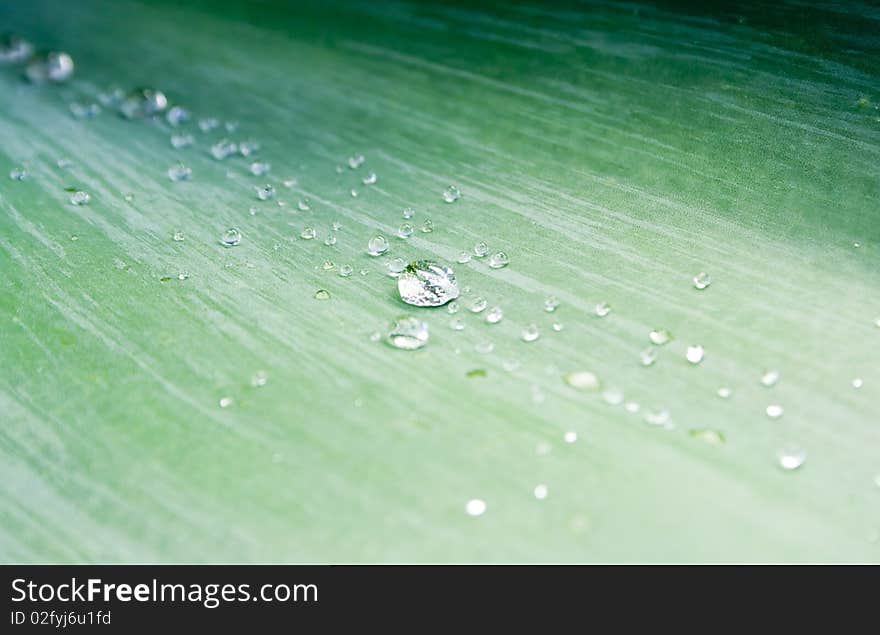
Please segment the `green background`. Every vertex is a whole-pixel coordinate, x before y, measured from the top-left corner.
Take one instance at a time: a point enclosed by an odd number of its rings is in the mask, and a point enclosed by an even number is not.
[[[880,561],[880,420],[880,259],[880,14],[868,5],[783,4],[704,7],[677,4],[463,4],[390,2],[296,3],[57,2],[0,2],[0,25],[43,46],[71,52],[77,76],[64,86],[29,86],[18,68],[0,68],[0,557],[7,562],[359,562]],[[89,103],[111,87],[157,87],[196,116],[240,122],[236,132],[190,130],[197,144],[175,151],[166,121],[126,121],[108,109],[91,121],[72,118],[69,102]],[[394,256],[452,262],[462,286],[462,332],[450,330],[447,309],[408,309],[384,264]],[[422,315],[432,328],[429,345],[412,353],[369,339],[402,312]],[[564,373],[589,369],[642,407],[637,414],[564,384]],[[222,136],[259,141],[269,176],[250,176],[245,158],[212,159],[207,148]],[[457,254],[481,240],[510,255],[510,267],[493,271],[483,259],[455,265]],[[638,359],[657,326],[676,336],[648,369]],[[476,295],[504,308],[505,320],[494,327],[466,309]],[[775,453],[788,442],[804,447],[809,457],[797,471],[781,470]],[[408,241],[394,237],[405,207],[414,206],[416,233]],[[367,240],[379,232],[392,242],[388,257],[366,256]],[[194,169],[191,181],[171,183],[165,171],[179,159]],[[254,185],[273,182],[284,205],[256,200]],[[647,425],[646,410],[669,410],[673,429]],[[241,245],[224,249],[218,238],[230,225],[242,229]],[[688,344],[705,345],[706,359],[696,368],[683,359]],[[715,429],[727,442],[712,446],[688,432]],[[487,501],[486,514],[471,518],[463,508],[472,497]],[[440,192],[454,182],[464,194],[455,204],[443,204]],[[321,268],[326,260],[355,267],[350,279]],[[518,334],[530,322],[542,330],[539,341],[524,344]],[[70,205],[70,186],[90,192],[89,206]],[[690,279],[705,269],[712,287],[697,292]],[[359,169],[334,169],[359,152],[367,158]],[[775,388],[759,384],[763,370],[782,372]],[[335,221],[343,224],[335,246],[322,243]],[[763,412],[773,402],[786,410],[775,422]],[[18,165],[29,171],[22,183],[5,176]],[[554,314],[542,310],[548,294],[562,302]],[[605,319],[592,312],[604,300],[614,307]],[[269,374],[263,388],[249,382],[259,369]],[[317,228],[317,240],[298,238],[305,226]],[[532,495],[539,482],[550,489],[545,501]],[[331,292],[329,302],[313,299],[319,287]],[[734,389],[730,400],[715,395],[721,385]],[[489,355],[474,350],[484,340],[495,346]],[[371,170],[379,182],[360,184]]]

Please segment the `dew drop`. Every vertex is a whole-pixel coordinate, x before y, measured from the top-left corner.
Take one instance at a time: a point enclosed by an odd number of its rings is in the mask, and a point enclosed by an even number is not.
[[[626,412],[634,414],[639,412],[641,406],[636,402],[632,401],[628,401],[624,404],[624,408]]]
[[[488,303],[486,299],[482,297],[477,297],[470,303],[469,310],[474,313],[479,313],[483,311],[487,308]]]
[[[213,130],[219,126],[219,121],[215,118],[203,118],[198,121],[198,127],[203,133],[207,133]]]
[[[222,397],[219,401],[219,406],[222,408],[226,408],[230,407],[234,403],[232,398],[230,397]]]
[[[317,235],[315,228],[310,226],[306,226],[300,233],[300,238],[307,240],[313,240]]]
[[[447,310],[449,314],[455,314],[459,312],[460,306],[457,301],[453,301],[448,304]]]
[[[474,517],[480,516],[486,511],[487,507],[486,503],[480,499],[472,499],[466,503],[465,510],[467,514]]]
[[[178,164],[174,165],[167,170],[167,174],[170,180],[176,182],[190,179],[192,175],[192,169],[179,162]]]
[[[600,387],[601,383],[598,377],[595,373],[588,371],[574,371],[563,376],[563,381],[571,387],[581,391],[597,391]]]
[[[485,321],[491,324],[496,324],[502,321],[503,317],[503,310],[497,306],[490,309],[486,314]]]
[[[414,350],[422,347],[427,343],[429,336],[428,324],[413,316],[403,316],[395,320],[392,324],[388,334],[388,341],[393,347],[404,350]]]
[[[453,270],[441,264],[425,260],[419,260],[409,264],[398,277],[398,290],[401,298],[404,302],[416,306],[440,306],[458,297],[460,292]]]
[[[79,206],[83,205],[87,205],[90,201],[91,197],[87,192],[83,191],[75,191],[71,196],[69,200],[71,204]]]
[[[184,108],[180,106],[171,107],[166,114],[166,119],[169,124],[176,127],[189,121],[190,119],[190,113]]]
[[[561,332],[564,328],[563,324],[559,322],[554,322],[551,326],[552,330],[555,332]]]
[[[348,158],[347,162],[350,169],[356,169],[364,163],[365,159],[364,155],[360,154],[359,155],[355,155]]]
[[[238,151],[240,155],[247,158],[255,154],[259,151],[260,147],[259,143],[253,140],[248,140],[238,143]]]
[[[711,429],[693,429],[688,432],[690,436],[711,445],[723,445],[725,442],[725,437],[721,432]]]
[[[11,170],[9,174],[9,178],[16,181],[23,181],[27,178],[28,174],[24,168],[20,167],[16,167]]]
[[[488,262],[489,267],[495,269],[499,269],[505,267],[509,264],[509,257],[503,252],[498,252],[489,257]]]
[[[719,387],[717,391],[717,396],[723,399],[729,399],[732,394],[732,390],[728,387]]]
[[[804,463],[806,459],[806,451],[798,445],[785,445],[777,453],[777,458],[779,466],[783,469],[789,471],[800,468]]]
[[[282,183],[283,186],[288,189],[292,188],[297,185],[298,182],[296,178],[291,177],[283,180]]]
[[[459,189],[454,185],[450,185],[443,191],[442,195],[442,199],[447,203],[453,203],[457,201],[461,197],[461,193]]]
[[[699,290],[703,290],[707,288],[711,283],[711,279],[709,275],[705,272],[701,272],[693,277],[693,284],[695,288]]]
[[[193,145],[194,141],[192,135],[188,134],[175,134],[170,137],[170,143],[174,149],[182,149]]]
[[[359,193],[357,189],[353,188],[350,190],[350,194],[352,198],[357,198],[359,195]]]
[[[578,438],[577,432],[573,431],[568,431],[564,433],[563,438],[565,442],[570,444],[576,442]]]
[[[459,318],[453,318],[450,322],[450,328],[455,331],[460,331],[465,329],[465,323]]]
[[[695,365],[699,364],[703,361],[704,357],[704,348],[699,345],[692,345],[687,348],[685,356],[688,362]]]
[[[322,268],[323,270],[328,271],[335,269],[336,267],[335,263],[332,261],[328,260],[323,263]]]
[[[68,105],[72,115],[77,119],[91,119],[100,114],[101,110],[100,106],[96,103],[85,104],[78,102],[72,102]]]
[[[461,251],[457,258],[457,263],[464,264],[470,262],[471,258],[472,258],[470,253],[466,251]]]
[[[519,360],[513,359],[505,360],[502,364],[502,368],[507,372],[514,372],[520,368],[521,364]]]
[[[375,257],[383,254],[387,251],[389,247],[387,239],[384,236],[378,235],[370,239],[367,246],[367,253],[371,256]]]
[[[624,399],[624,395],[622,391],[616,388],[610,388],[603,391],[602,396],[603,400],[610,405],[619,405],[623,403]]]
[[[862,388],[863,384],[863,380],[860,378],[856,378],[852,380],[851,384],[853,388],[858,389]]]
[[[350,277],[353,272],[353,267],[348,264],[343,264],[345,265],[340,265],[338,273],[342,277]]]
[[[543,484],[538,484],[534,489],[534,494],[535,498],[539,500],[543,500],[547,498],[548,492],[548,487]]]
[[[414,228],[412,224],[408,223],[402,223],[398,229],[398,236],[401,238],[407,238],[411,236],[414,232]]]
[[[251,383],[250,381],[252,387],[262,387],[266,385],[268,381],[268,372],[261,370],[254,372],[251,378]]]
[[[664,329],[653,329],[649,334],[649,339],[652,344],[660,346],[664,345],[670,342],[673,338],[670,332]]]
[[[481,340],[475,344],[474,348],[477,353],[482,354],[487,354],[491,353],[494,349],[494,345],[491,341],[485,340]]]
[[[651,366],[655,363],[657,356],[657,352],[655,348],[647,348],[640,352],[640,362],[642,366]]]
[[[326,289],[320,289],[315,292],[314,297],[316,300],[323,301],[329,300],[331,298],[331,294]]]
[[[774,419],[778,419],[784,414],[784,410],[782,406],[775,404],[771,404],[766,407],[766,413],[769,418]]]
[[[32,83],[63,82],[67,80],[74,74],[74,62],[71,56],[65,52],[54,51],[38,54],[31,58],[27,65],[25,73],[27,77]]]
[[[766,370],[762,375],[760,379],[761,384],[766,387],[771,387],[775,385],[780,379],[780,375],[779,371],[775,370]]]
[[[273,199],[275,196],[275,188],[271,184],[267,184],[256,188],[257,198],[262,201]]]
[[[336,235],[331,233],[325,238],[324,243],[325,246],[333,246],[337,243],[337,239]]]
[[[242,237],[241,232],[236,228],[230,228],[225,231],[221,237],[221,244],[228,247],[236,246],[240,244]]]
[[[249,169],[250,173],[255,176],[261,176],[267,174],[271,169],[271,164],[267,162],[261,161],[255,161],[250,164]]]
[[[433,221],[427,218],[423,223],[420,229],[421,233],[430,233],[434,231]]]
[[[649,410],[645,412],[644,421],[650,425],[659,426],[669,426],[671,419],[669,411],[665,409],[661,409],[657,410]]]
[[[530,324],[523,328],[521,332],[521,339],[525,342],[533,342],[540,338],[540,332],[536,324]]]
[[[602,302],[595,305],[594,311],[595,315],[599,317],[604,317],[608,315],[611,311],[611,306],[606,302]]]
[[[391,260],[386,264],[389,275],[393,277],[397,277],[406,269],[407,265],[406,261],[399,257]]]
[[[553,312],[557,309],[561,302],[554,296],[548,296],[544,301],[544,310],[547,312]]]
[[[32,44],[28,41],[16,35],[8,34],[0,37],[0,64],[4,65],[21,63],[27,60],[33,53],[34,49]]]
[[[413,218],[415,214],[415,210],[411,207],[408,207],[403,209],[402,214],[403,218],[407,220],[409,220]]]
[[[371,172],[361,180],[364,185],[374,185],[377,181],[377,176],[375,173]]]
[[[179,230],[175,230],[172,236],[172,240],[176,242],[182,242],[186,239],[183,232]]]

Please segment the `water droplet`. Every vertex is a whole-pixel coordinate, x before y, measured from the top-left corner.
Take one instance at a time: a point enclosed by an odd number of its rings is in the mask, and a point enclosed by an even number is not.
[[[87,205],[90,201],[90,196],[87,192],[81,191],[75,191],[71,196],[69,200],[71,204],[79,206],[83,205]]]
[[[320,289],[315,292],[314,297],[317,300],[323,301],[328,300],[332,297],[328,290]]]
[[[183,281],[189,279],[190,275],[188,272],[184,271],[178,273],[178,280]]]
[[[521,332],[521,339],[525,342],[534,342],[540,337],[540,333],[538,327],[534,324],[530,324],[523,328]]]
[[[336,235],[331,233],[325,238],[324,243],[325,246],[333,246],[337,243],[337,239]]]
[[[496,324],[502,321],[503,317],[503,310],[499,307],[495,306],[486,313],[485,321],[491,324]]]
[[[322,269],[326,271],[332,270],[336,268],[336,266],[334,262],[329,260],[326,260],[322,265]]]
[[[490,268],[498,269],[505,267],[509,264],[509,259],[507,255],[503,252],[497,252],[491,256],[488,260],[488,264]]]
[[[421,233],[430,233],[434,231],[434,226],[432,220],[426,219],[423,223],[420,229]]]
[[[198,126],[200,130],[204,133],[210,132],[219,126],[219,121],[215,118],[203,118],[198,121]]]
[[[256,188],[257,198],[262,201],[269,200],[275,197],[275,188],[271,184],[267,184]]]
[[[373,342],[377,342],[381,340],[382,336],[380,332],[379,331],[375,331],[370,334],[369,339]]]
[[[554,322],[551,326],[552,330],[555,332],[561,332],[564,328],[563,324],[562,324],[558,322]]]
[[[486,511],[487,507],[486,503],[482,500],[478,499],[473,499],[468,501],[465,508],[467,514],[474,517],[482,515]]]
[[[173,241],[178,242],[183,242],[185,239],[183,232],[179,230],[175,230],[172,236]]]
[[[222,408],[227,408],[231,406],[234,402],[232,398],[230,397],[222,397],[219,401],[219,406]]]
[[[427,343],[429,336],[428,324],[413,316],[402,316],[393,322],[389,331],[388,336],[389,343],[396,348],[406,350],[414,350],[422,347]]]
[[[387,267],[389,275],[393,277],[397,277],[406,269],[407,265],[406,261],[399,257],[391,260],[387,263]]]
[[[573,431],[568,431],[564,433],[563,438],[565,442],[570,444],[576,442],[578,438],[577,432]]]
[[[224,138],[218,141],[211,146],[210,151],[211,155],[217,160],[222,160],[230,156],[238,151],[238,147],[236,143]]]
[[[342,277],[350,277],[353,272],[353,267],[348,264],[344,264],[339,267],[339,275]]]
[[[443,191],[442,196],[444,202],[449,203],[454,203],[461,197],[461,193],[459,189],[454,185],[450,185]]]
[[[372,238],[368,241],[367,252],[369,255],[375,257],[383,254],[388,251],[389,245],[387,240],[384,236],[378,235]]]
[[[271,164],[267,162],[261,161],[255,161],[250,164],[249,169],[250,173],[255,176],[259,176],[263,175],[267,173],[271,170]]]
[[[650,366],[654,364],[656,360],[657,356],[657,352],[655,348],[648,348],[640,352],[640,361],[643,366]]]
[[[408,207],[403,209],[402,214],[403,218],[407,220],[409,220],[413,218],[415,214],[415,210],[411,207]]]
[[[375,173],[371,172],[361,180],[364,185],[374,185],[377,181],[377,176]]]
[[[242,239],[242,235],[240,231],[236,228],[230,228],[225,231],[221,237],[221,244],[228,247],[235,246],[239,245]]]
[[[557,309],[561,302],[554,296],[550,296],[545,299],[544,304],[544,310],[547,312],[553,312]]]
[[[464,264],[470,262],[471,258],[471,254],[466,251],[461,251],[457,258],[457,263]]]
[[[187,122],[190,120],[190,113],[184,108],[180,106],[171,107],[166,114],[166,119],[170,125],[177,126]]]
[[[487,300],[482,297],[477,297],[470,303],[469,310],[474,313],[479,313],[486,309],[488,304]]]
[[[310,226],[307,226],[301,231],[300,236],[302,239],[309,240],[314,239],[317,235],[315,228]]]
[[[65,52],[51,51],[53,52],[43,53],[33,56],[28,63],[25,71],[28,79],[33,83],[56,82],[64,82],[72,76],[74,71],[74,62],[71,56]]]
[[[800,468],[804,463],[806,459],[806,451],[799,446],[793,444],[782,447],[777,453],[777,458],[779,466],[783,469],[788,471]]]
[[[660,409],[658,410],[649,410],[645,412],[644,421],[650,425],[669,427],[671,419],[669,411],[665,409]]]
[[[624,395],[622,391],[616,388],[610,388],[603,391],[602,396],[603,400],[610,405],[619,405],[623,403],[624,399]]]
[[[604,317],[608,315],[611,311],[611,306],[606,302],[602,302],[595,305],[594,311],[598,317]]]
[[[339,231],[342,229],[342,225],[339,221],[334,221],[331,226],[332,230],[335,231]]]
[[[447,310],[449,314],[455,314],[459,311],[460,307],[458,303],[459,302],[454,301],[449,303]]]
[[[880,317],[878,317],[874,322],[875,327],[880,328]]]
[[[411,236],[414,232],[414,228],[412,224],[408,223],[402,223],[399,227],[398,232],[398,236],[402,238],[407,238]]]
[[[538,484],[534,489],[534,494],[535,498],[539,500],[543,500],[547,498],[548,492],[548,487],[543,484]]]
[[[292,188],[297,185],[298,182],[296,178],[291,177],[283,180],[282,183],[283,186],[288,189]]]
[[[360,154],[361,155],[355,155],[348,158],[348,164],[351,169],[356,169],[364,163],[365,159],[364,155]]]
[[[172,166],[167,170],[167,174],[170,180],[175,182],[187,180],[191,178],[192,172],[191,168],[181,163],[179,163]]]
[[[459,318],[453,318],[450,322],[450,327],[452,330],[459,331],[464,330],[465,326],[464,322]]]
[[[175,134],[170,137],[170,142],[172,146],[176,149],[180,149],[185,148],[191,146],[194,142],[192,135],[188,134]]]
[[[693,277],[693,284],[696,289],[701,290],[706,289],[711,283],[711,279],[709,275],[705,272],[701,272]]]
[[[24,168],[18,167],[12,169],[9,174],[10,179],[17,181],[22,181],[26,179],[28,175],[27,171]]]
[[[711,429],[693,429],[689,431],[689,435],[692,437],[700,440],[711,445],[723,445],[725,442],[725,437],[721,432]]]
[[[443,265],[431,261],[421,260],[409,264],[398,278],[398,289],[402,300],[409,304],[417,306],[439,306],[451,301],[459,296],[459,288],[453,270]]]
[[[760,379],[761,384],[766,387],[771,387],[775,385],[780,379],[780,375],[779,371],[775,370],[766,370],[762,375]]]
[[[246,158],[251,156],[255,154],[259,151],[260,147],[259,143],[253,140],[247,140],[239,143],[238,146],[238,151],[240,155]]]
[[[137,89],[126,96],[119,105],[120,113],[126,118],[131,119],[149,117],[156,115],[162,112],[167,108],[168,102],[164,93],[158,90],[150,89]]]
[[[664,345],[672,341],[673,337],[670,332],[664,329],[653,329],[649,334],[649,340],[654,344],[659,346]]]
[[[717,391],[717,396],[723,399],[729,399],[732,394],[732,390],[728,387],[720,387]]]
[[[71,168],[74,164],[70,159],[65,158],[61,158],[57,160],[56,164],[59,169],[67,169]]]
[[[598,377],[595,373],[588,371],[574,371],[563,376],[563,381],[570,386],[578,390],[585,391],[597,391],[600,387],[601,383]]]
[[[853,388],[858,389],[862,388],[863,384],[863,380],[860,378],[856,378],[852,380],[851,384]]]
[[[100,114],[101,110],[100,106],[96,103],[91,103],[85,104],[78,102],[72,102],[68,105],[72,115],[77,119],[91,119]]]
[[[475,352],[482,354],[487,354],[491,353],[494,349],[494,345],[491,341],[485,340],[481,340],[475,344]]]
[[[636,402],[632,401],[627,401],[624,405],[625,411],[629,413],[638,413],[640,409],[640,405]]]
[[[505,360],[502,364],[502,368],[507,372],[514,372],[520,368],[521,364],[518,360],[514,359]]]
[[[4,65],[21,63],[28,59],[33,53],[33,47],[30,42],[16,35],[8,34],[0,37],[0,64]]]
[[[350,193],[351,197],[355,198],[358,197],[359,193],[357,189],[353,188],[350,191]]]
[[[704,348],[699,345],[693,345],[687,347],[685,356],[688,362],[692,364],[698,364],[702,362],[704,358]]]
[[[778,419],[784,414],[784,410],[782,406],[775,404],[771,404],[766,407],[766,415],[772,419]]]
[[[235,121],[227,121],[223,124],[227,132],[232,133],[236,132],[239,127],[239,122]]]

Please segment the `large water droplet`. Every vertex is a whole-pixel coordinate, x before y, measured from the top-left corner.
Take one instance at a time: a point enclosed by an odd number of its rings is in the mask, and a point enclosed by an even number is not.
[[[378,235],[370,239],[367,246],[367,253],[371,256],[378,256],[385,253],[388,249],[389,245],[387,240],[384,236]]]
[[[406,350],[414,350],[422,347],[427,343],[429,336],[428,324],[413,316],[403,316],[393,322],[388,334],[388,340],[391,345],[396,348]]]
[[[221,239],[221,244],[228,247],[235,246],[239,245],[242,239],[242,235],[240,231],[236,228],[229,228],[222,234]]]
[[[459,296],[459,288],[453,270],[443,265],[428,260],[421,260],[410,263],[398,277],[398,288],[402,301],[415,306],[439,306],[451,301]]]

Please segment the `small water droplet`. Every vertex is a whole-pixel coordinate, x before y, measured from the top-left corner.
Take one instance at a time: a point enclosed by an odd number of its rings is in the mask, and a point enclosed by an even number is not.
[[[503,310],[499,307],[495,306],[486,313],[485,321],[491,324],[496,324],[502,321],[503,317]]]
[[[489,267],[495,269],[506,267],[509,263],[509,257],[503,252],[498,252],[489,257],[488,262]]]
[[[222,160],[238,152],[238,147],[236,143],[224,138],[218,141],[211,146],[210,151],[211,155],[217,160]]]
[[[433,221],[427,218],[423,223],[420,229],[421,233],[430,233],[434,231]]]
[[[547,312],[553,312],[557,309],[561,302],[554,296],[548,296],[544,301],[544,310]]]
[[[576,442],[578,438],[577,432],[573,431],[568,431],[564,433],[563,438],[565,442],[570,444]]]
[[[554,322],[551,326],[552,330],[555,332],[561,332],[564,328],[563,324],[558,322]]]
[[[236,228],[230,228],[225,231],[221,237],[221,244],[228,247],[236,246],[240,244],[242,237],[241,232]]]
[[[411,207],[408,207],[403,209],[402,214],[403,218],[407,220],[409,220],[413,218],[415,214],[415,210]]]
[[[603,400],[610,405],[619,405],[623,403],[624,399],[624,395],[622,391],[616,388],[610,388],[603,391],[602,396]]]
[[[482,515],[486,511],[487,507],[486,503],[480,499],[472,499],[466,503],[465,509],[467,514],[474,517]]]
[[[75,191],[71,196],[69,200],[71,204],[79,206],[83,205],[87,205],[90,201],[91,197],[87,192],[83,191]]]
[[[275,197],[275,188],[271,184],[267,184],[256,188],[257,198],[262,201],[269,200]]]
[[[183,232],[179,230],[175,230],[172,236],[173,241],[178,242],[182,242],[186,239]]]
[[[806,459],[806,451],[798,445],[791,444],[782,447],[777,453],[777,458],[779,466],[783,469],[788,471],[800,468],[804,463]]]
[[[350,277],[353,272],[353,267],[348,264],[343,264],[345,265],[340,265],[338,274],[342,277]]]
[[[194,138],[189,134],[175,134],[170,137],[170,144],[176,149],[182,149],[191,146],[194,142]]]
[[[101,111],[101,107],[96,103],[89,103],[85,104],[78,102],[72,102],[68,105],[72,115],[77,119],[91,119],[99,115]]]
[[[611,311],[611,306],[606,302],[602,302],[595,305],[594,311],[595,315],[599,317],[604,317],[608,315]]]
[[[442,195],[442,199],[447,203],[453,203],[457,201],[461,197],[461,193],[459,189],[454,185],[450,185],[443,191]]]
[[[388,334],[388,341],[393,347],[404,350],[414,350],[423,347],[427,342],[429,338],[429,331],[427,323],[413,316],[403,316],[395,320],[392,324]]]
[[[337,243],[337,239],[336,235],[331,233],[325,238],[324,243],[325,246],[333,246]]]
[[[469,306],[469,310],[474,313],[479,313],[486,309],[488,304],[487,300],[482,297],[475,297]]]
[[[779,371],[775,370],[766,370],[762,375],[760,379],[761,384],[766,387],[771,387],[775,385],[780,379],[780,375]]]
[[[172,166],[167,170],[167,174],[170,180],[176,182],[190,179],[192,175],[192,169],[181,163],[179,163]]]
[[[176,127],[189,121],[190,119],[190,113],[184,108],[180,106],[171,107],[166,114],[166,119],[169,124]]]
[[[11,170],[9,174],[10,179],[17,181],[23,181],[27,178],[28,174],[26,170],[21,167],[16,167]]]
[[[219,402],[219,406],[222,408],[227,408],[231,406],[234,402],[232,398],[227,396],[228,397],[224,397],[220,398]]]
[[[341,230],[342,228],[342,224],[338,221],[334,221],[331,226],[333,231],[337,232]]]
[[[539,500],[543,500],[547,498],[548,492],[548,487],[543,484],[538,484],[534,489],[534,494],[535,498]]]
[[[286,188],[288,189],[292,188],[297,185],[298,182],[296,178],[292,177],[285,179],[282,181],[282,185]]]
[[[309,240],[314,239],[317,235],[316,228],[309,226],[307,226],[301,231],[300,236],[302,239]]]
[[[262,387],[266,385],[268,381],[268,372],[261,370],[254,372],[251,378],[251,387]]]
[[[685,356],[688,362],[692,364],[699,364],[703,361],[704,357],[704,350],[703,346],[697,345],[693,345],[687,347]]]
[[[459,331],[464,330],[466,324],[459,318],[453,318],[450,322],[450,327],[452,330]]]
[[[387,240],[384,236],[378,235],[370,239],[367,246],[367,253],[371,256],[375,257],[383,254],[388,251],[389,245]]]
[[[255,161],[250,164],[249,169],[250,173],[255,176],[259,176],[264,175],[271,170],[271,164],[267,162],[263,161]]]
[[[669,411],[665,409],[653,410],[653,409],[645,412],[644,421],[650,425],[661,426],[668,427],[671,421],[671,417]]]
[[[692,437],[700,440],[711,445],[723,445],[725,442],[725,437],[721,432],[711,429],[693,429],[689,431],[689,435]]]
[[[59,169],[68,169],[74,166],[73,162],[69,159],[65,158],[61,158],[57,160],[56,164]]]
[[[471,258],[471,254],[466,251],[461,251],[457,258],[457,263],[464,264],[470,262]]]
[[[460,307],[460,306],[457,301],[453,301],[448,304],[447,310],[449,314],[455,314],[459,311]]]
[[[458,297],[460,292],[453,270],[443,265],[431,261],[421,260],[409,264],[398,277],[398,290],[403,301],[414,306],[440,306]]]
[[[361,180],[364,185],[374,185],[377,181],[377,176],[374,172],[371,172]]]
[[[336,268],[336,267],[335,263],[329,260],[326,260],[322,265],[322,269],[326,271],[332,270]]]
[[[184,271],[178,273],[178,280],[183,281],[189,279],[190,275],[188,272]]]
[[[481,340],[475,344],[475,352],[482,354],[486,354],[491,353],[494,349],[494,345],[491,341],[485,340]]]
[[[369,338],[371,342],[377,342],[381,340],[382,339],[382,335],[379,331],[375,331],[370,334]]]
[[[475,257],[481,258],[486,256],[489,252],[489,248],[486,242],[481,241],[475,244],[473,248],[473,252]]]
[[[359,193],[357,189],[353,188],[350,190],[350,194],[352,198],[357,198],[359,195]]]
[[[251,156],[255,154],[259,151],[260,147],[259,143],[253,140],[247,140],[239,143],[238,146],[238,151],[240,155],[246,158]]]
[[[227,132],[232,133],[236,132],[240,125],[238,121],[227,121],[223,124]]]
[[[666,344],[672,341],[673,337],[670,332],[665,329],[653,329],[649,334],[649,340],[655,345],[661,346]]]
[[[74,71],[74,62],[71,56],[64,52],[53,51],[45,53],[41,53],[33,56],[28,63],[25,71],[28,79],[33,83],[56,82],[64,82],[72,76]]]
[[[636,402],[632,401],[628,401],[624,404],[624,408],[626,412],[634,414],[640,412],[640,405]]]
[[[215,118],[203,118],[198,121],[198,126],[200,130],[204,133],[210,132],[219,126],[219,121]]]
[[[657,356],[657,352],[655,348],[647,348],[640,352],[640,361],[641,365],[646,366],[651,366],[655,363]]]
[[[403,223],[399,226],[398,233],[399,238],[407,238],[411,236],[414,232],[414,228],[412,224],[408,223]]]
[[[387,268],[389,275],[393,277],[397,277],[406,269],[407,265],[406,261],[398,257],[399,258],[394,258],[387,263]]]
[[[525,342],[533,342],[540,338],[540,332],[536,324],[530,324],[523,328],[521,332],[521,339]]]
[[[784,413],[783,407],[777,404],[771,404],[766,407],[766,415],[772,419],[777,419],[781,417]]]
[[[729,399],[732,394],[732,390],[728,387],[719,387],[717,391],[717,396],[723,399]]]
[[[352,169],[356,169],[364,163],[365,159],[364,155],[360,154],[359,155],[355,155],[348,158],[347,162],[351,170]]]
[[[0,64],[4,65],[21,63],[27,60],[33,54],[34,48],[30,42],[18,36],[11,34],[7,34],[0,37]]]
[[[858,389],[862,388],[863,384],[863,380],[860,378],[856,378],[852,380],[851,384],[853,388]]]
[[[703,290],[707,288],[711,283],[711,279],[709,275],[705,272],[701,272],[693,277],[693,284],[695,288],[699,290]]]
[[[563,376],[564,382],[575,389],[583,391],[596,391],[600,388],[601,383],[598,377],[595,373],[588,371],[574,371]]]
[[[332,297],[328,290],[320,289],[315,292],[314,297],[317,300],[323,301],[328,300]]]

